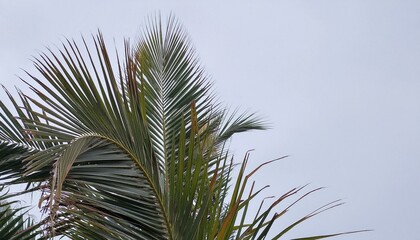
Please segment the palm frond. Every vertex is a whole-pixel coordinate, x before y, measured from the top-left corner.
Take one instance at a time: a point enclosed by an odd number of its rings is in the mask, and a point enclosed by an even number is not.
[[[41,229],[41,224],[37,224],[27,215],[28,211],[23,207],[14,207],[13,205],[19,203],[16,201],[8,201],[11,196],[6,193],[0,195],[0,235],[2,239],[17,240],[33,240],[37,239],[41,240],[46,238],[41,237],[42,227]],[[4,187],[1,187],[0,191],[4,191]]]

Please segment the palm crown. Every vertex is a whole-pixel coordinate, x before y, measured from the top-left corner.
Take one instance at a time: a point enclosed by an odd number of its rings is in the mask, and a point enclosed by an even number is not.
[[[11,239],[23,239],[22,234],[27,233],[27,239],[40,239],[56,236],[67,236],[74,239],[262,239],[266,237],[274,221],[283,215],[294,203],[271,216],[272,209],[285,199],[298,193],[302,188],[293,189],[280,197],[265,209],[256,213],[254,219],[249,221],[248,206],[261,190],[254,190],[254,184],[247,189],[248,179],[258,168],[246,175],[247,155],[239,168],[238,177],[232,182],[233,161],[224,144],[234,133],[264,128],[263,122],[251,114],[230,114],[214,101],[210,83],[199,63],[184,31],[174,18],[170,17],[165,25],[158,19],[153,20],[138,43],[133,45],[126,41],[124,56],[117,54],[112,57],[100,32],[93,39],[93,48],[83,39],[82,46],[68,40],[57,53],[42,54],[34,63],[41,76],[29,74],[31,81],[27,82],[33,92],[30,96],[18,91],[18,100],[6,91],[18,117],[14,116],[4,103],[0,101],[0,174],[3,186],[21,183],[28,184],[26,189],[18,194],[35,191],[42,193],[39,203],[46,217],[37,224],[21,220],[13,222],[13,214],[3,214],[0,219],[5,227],[0,229],[0,235],[8,233]],[[273,238],[278,238],[305,220],[340,203],[332,202],[294,222],[290,226],[275,233]],[[3,208],[10,213],[10,203],[3,202]],[[337,235],[331,234],[307,239],[314,239]],[[13,237],[12,230],[21,234]],[[296,201],[313,192],[309,191]],[[1,201],[11,196],[3,195]],[[22,215],[16,214],[15,218],[21,219]]]

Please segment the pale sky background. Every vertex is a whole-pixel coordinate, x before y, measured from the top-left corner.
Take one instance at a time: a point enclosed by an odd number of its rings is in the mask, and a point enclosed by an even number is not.
[[[256,112],[272,123],[272,130],[240,135],[233,140],[231,147],[238,161],[248,149],[256,149],[251,156],[252,166],[283,155],[291,156],[262,170],[256,178],[259,187],[269,183],[272,187],[263,194],[278,196],[293,187],[310,183],[308,189],[324,186],[328,188],[297,205],[283,221],[291,221],[323,204],[336,199],[343,199],[347,204],[307,222],[288,235],[289,238],[321,233],[373,228],[374,232],[335,238],[340,239],[420,239],[420,187],[420,1],[356,0],[258,1],[209,1],[205,4],[194,1],[159,2],[149,1],[86,1],[12,1],[0,0],[0,83],[11,89],[14,85],[23,86],[15,75],[25,76],[20,68],[34,72],[30,59],[48,46],[53,47],[66,37],[80,39],[80,34],[88,36],[100,27],[112,47],[114,38],[117,46],[122,46],[123,37],[135,38],[144,24],[146,17],[160,11],[164,17],[173,12],[188,31],[203,65],[214,82],[219,99],[226,105]],[[0,98],[4,101],[5,95],[0,92]]]

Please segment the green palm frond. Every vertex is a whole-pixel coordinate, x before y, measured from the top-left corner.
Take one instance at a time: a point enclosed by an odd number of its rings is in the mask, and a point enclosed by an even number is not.
[[[2,239],[15,240],[25,240],[46,239],[41,236],[42,231],[39,223],[37,224],[29,217],[27,215],[27,210],[23,207],[15,207],[11,205],[19,203],[16,201],[8,201],[11,195],[4,194],[0,195],[0,235]],[[4,186],[0,190],[4,190]]]

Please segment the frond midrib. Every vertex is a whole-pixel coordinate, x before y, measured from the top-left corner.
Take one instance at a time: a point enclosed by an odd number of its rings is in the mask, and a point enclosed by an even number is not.
[[[156,197],[158,203],[162,212],[164,220],[168,234],[169,239],[172,240],[174,239],[173,233],[167,212],[167,210],[163,202],[158,189],[153,182],[151,177],[149,175],[146,170],[142,165],[140,160],[136,157],[135,156],[132,151],[119,141],[98,133],[91,133],[78,137],[80,138],[91,137],[95,137],[108,141],[113,144],[114,144],[127,154],[135,163],[139,170],[143,173]]]

